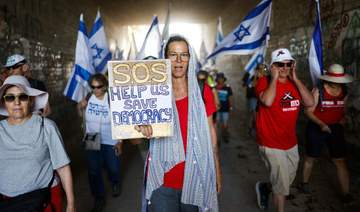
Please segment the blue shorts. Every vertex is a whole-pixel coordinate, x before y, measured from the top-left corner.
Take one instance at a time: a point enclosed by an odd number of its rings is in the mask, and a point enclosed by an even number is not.
[[[345,143],[343,125],[339,124],[330,124],[328,125],[332,133],[322,132],[319,126],[313,122],[309,121],[306,131],[306,154],[310,157],[316,158],[320,156],[321,150],[324,143],[326,143],[331,156],[331,158],[345,158]]]
[[[219,121],[228,122],[229,118],[229,112],[222,112],[218,111],[217,116],[217,121]]]
[[[257,98],[251,98],[250,101],[250,111],[255,111],[256,110],[258,101]]]

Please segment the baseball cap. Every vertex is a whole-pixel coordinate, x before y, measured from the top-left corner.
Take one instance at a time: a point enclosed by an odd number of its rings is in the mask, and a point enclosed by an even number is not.
[[[22,62],[26,63],[25,57],[21,55],[17,54],[16,54],[9,56],[7,59],[6,66],[5,64],[4,68],[11,67],[15,65],[20,62]]]
[[[285,61],[285,60],[289,60],[296,61],[292,58],[291,54],[288,49],[284,48],[279,48],[281,49],[278,49],[272,52],[271,57],[272,61],[271,59],[271,64],[278,62]]]

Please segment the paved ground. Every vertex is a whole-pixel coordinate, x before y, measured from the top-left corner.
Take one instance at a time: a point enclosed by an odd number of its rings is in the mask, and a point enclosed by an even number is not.
[[[260,211],[256,204],[256,197],[254,187],[255,183],[260,180],[265,181],[268,179],[268,172],[263,163],[260,159],[255,138],[246,133],[247,128],[242,117],[235,113],[230,123],[230,143],[221,143],[220,150],[220,155],[224,187],[222,194],[219,197],[219,205],[220,211],[226,212],[249,211]],[[291,194],[286,204],[286,211],[312,211],[316,212],[329,211],[360,211],[360,205],[349,208],[343,207],[340,199],[339,186],[320,171],[318,162],[314,168],[313,174],[311,180],[311,197],[306,197],[300,194],[297,188],[299,178],[297,177],[291,188]],[[120,197],[116,198],[111,197],[108,183],[106,190],[107,195],[106,200],[105,212],[119,211],[130,212],[140,211],[141,205],[141,192],[142,186],[143,164],[140,154],[136,146],[125,144],[124,152],[120,159],[121,163],[122,179],[121,178],[122,190]],[[90,211],[93,205],[93,200],[90,194],[87,178],[87,170],[83,152],[80,143],[70,142],[74,144],[68,151],[72,161],[71,165],[73,171],[77,204],[77,210],[80,212]],[[352,176],[352,194],[360,201],[360,187],[359,176]],[[269,211],[275,211],[272,199]],[[74,135],[73,139],[81,140],[81,135]],[[300,153],[302,159],[303,157],[303,150],[300,146]],[[104,176],[106,179],[106,174],[104,171]]]

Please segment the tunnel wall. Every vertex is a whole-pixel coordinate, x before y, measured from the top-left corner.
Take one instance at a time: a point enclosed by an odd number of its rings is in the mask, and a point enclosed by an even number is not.
[[[45,83],[49,94],[49,99],[52,111],[51,118],[56,122],[64,136],[71,135],[76,131],[80,130],[81,121],[76,114],[76,103],[63,96],[63,92],[74,66],[74,57],[77,33],[78,33],[80,13],[84,13],[84,18],[89,34],[95,18],[97,7],[89,2],[85,4],[81,1],[63,1],[59,1],[49,0],[45,1],[37,0],[2,0],[0,3],[0,64],[2,68],[5,64],[8,56],[17,53],[25,56],[29,65],[30,72],[28,72],[33,78],[41,80]]]

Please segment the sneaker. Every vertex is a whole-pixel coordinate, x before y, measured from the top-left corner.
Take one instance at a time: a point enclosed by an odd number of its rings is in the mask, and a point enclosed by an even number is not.
[[[92,212],[101,212],[105,204],[105,202],[104,197],[100,196],[102,197],[95,197],[95,204],[93,210],[92,208]]]
[[[346,194],[343,198],[343,205],[347,207],[356,205],[358,203],[350,194]]]
[[[268,209],[268,205],[269,197],[270,192],[268,192],[267,185],[266,183],[257,182],[255,187],[257,196],[257,201],[258,205],[261,210],[266,210]]]
[[[309,188],[309,183],[300,183],[299,187],[300,193],[306,195],[310,195]]]
[[[113,182],[112,185],[112,197],[118,197],[120,194],[120,188],[118,183],[117,182]]]

